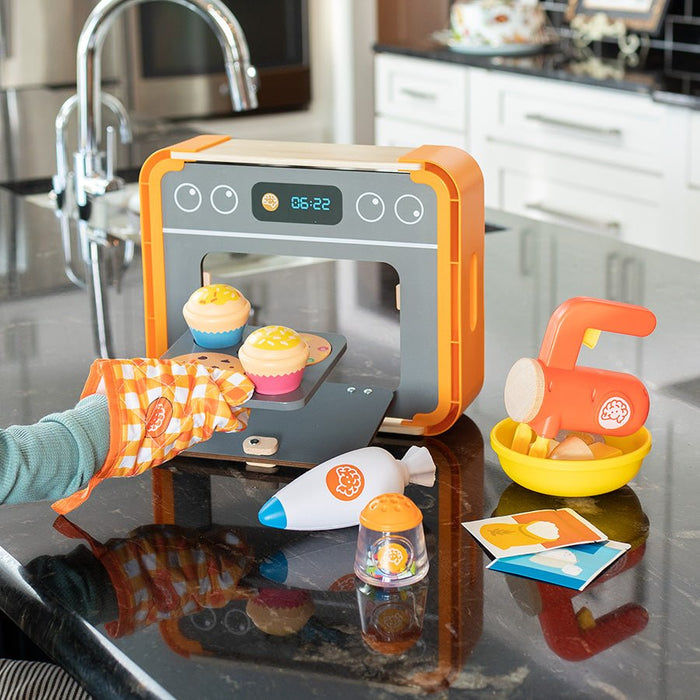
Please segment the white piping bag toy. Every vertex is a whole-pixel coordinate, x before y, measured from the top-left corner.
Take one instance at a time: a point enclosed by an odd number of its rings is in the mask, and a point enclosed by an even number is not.
[[[361,511],[376,496],[386,493],[397,493],[402,494],[406,485],[412,483],[430,487],[434,484],[436,467],[428,448],[412,446],[401,460],[397,460],[387,451],[378,447],[367,447],[342,454],[315,467],[298,477],[265,503],[258,513],[259,521],[264,525],[281,529],[310,531],[342,528],[358,525]]]

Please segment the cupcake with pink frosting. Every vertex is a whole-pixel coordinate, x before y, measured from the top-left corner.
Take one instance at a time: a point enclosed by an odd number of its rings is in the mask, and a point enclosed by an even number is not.
[[[300,386],[309,354],[309,347],[300,335],[291,328],[278,325],[260,327],[249,335],[239,350],[238,357],[247,375],[255,385],[257,393],[267,395],[277,395],[292,392]]]

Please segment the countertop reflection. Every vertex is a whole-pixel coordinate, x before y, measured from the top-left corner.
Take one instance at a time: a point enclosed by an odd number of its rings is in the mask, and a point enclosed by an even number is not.
[[[259,475],[233,463],[181,457],[148,475],[105,482],[69,519],[57,519],[47,503],[0,507],[0,606],[24,631],[99,697],[217,697],[226,694],[248,697],[325,695],[348,699],[360,695],[458,697],[684,697],[695,682],[700,642],[698,607],[697,456],[700,446],[700,264],[604,239],[489,211],[486,220],[504,227],[487,234],[485,255],[486,377],[482,392],[450,431],[432,439],[380,434],[375,442],[400,457],[411,444],[427,445],[439,466],[435,487],[408,486],[407,493],[423,510],[431,569],[425,582],[398,596],[361,586],[351,574],[355,529],[314,534],[267,530],[256,523],[259,506],[299,472],[290,467]],[[502,471],[487,441],[492,426],[504,416],[502,392],[507,369],[521,356],[536,356],[550,312],[563,300],[580,294],[645,304],[658,316],[658,329],[646,339],[604,334],[595,350],[582,350],[581,363],[635,373],[650,389],[652,409],[647,424],[655,443],[638,476],[623,490],[593,499],[554,499],[515,486]],[[16,207],[12,225],[4,223],[0,243],[0,376],[5,400],[0,405],[1,424],[28,422],[75,404],[93,356],[89,309],[83,292],[66,281],[52,212],[30,214],[23,202],[0,190],[3,208]],[[485,555],[459,523],[480,517],[564,505],[574,508],[614,538],[631,543],[630,552],[581,594],[484,570]],[[329,275],[329,263],[297,265],[309,297],[294,321],[337,330],[341,319],[350,350],[342,375],[395,383],[397,344],[392,271],[364,269],[353,309],[339,306],[338,277]],[[138,355],[144,351],[139,252],[113,293],[114,337],[121,355]],[[279,293],[295,270],[290,265],[255,282],[259,318],[265,322],[288,313]]]

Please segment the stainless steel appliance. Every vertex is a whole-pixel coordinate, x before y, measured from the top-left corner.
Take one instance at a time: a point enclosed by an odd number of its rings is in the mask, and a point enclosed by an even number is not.
[[[193,18],[188,10],[171,2],[147,2],[131,9],[128,18],[127,56],[129,83],[129,103],[136,113],[169,118],[198,117],[231,113],[230,100],[219,47],[210,30],[200,18]],[[310,76],[308,46],[308,0],[224,0],[224,4],[234,13],[246,37],[250,52],[251,62],[257,69],[259,81],[258,95],[259,109],[267,110],[303,108],[310,101]]]

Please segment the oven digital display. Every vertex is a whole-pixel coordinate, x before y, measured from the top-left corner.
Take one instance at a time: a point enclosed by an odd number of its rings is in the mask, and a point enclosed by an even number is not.
[[[252,187],[252,213],[258,220],[285,223],[295,223],[333,225],[338,224],[342,218],[342,194],[339,188],[331,185],[316,185],[264,182],[259,182]]]

